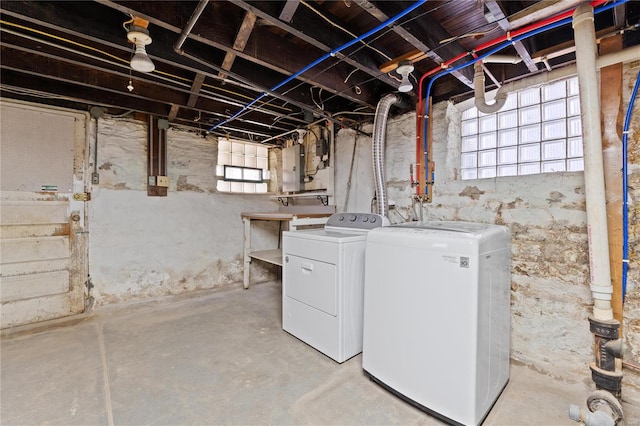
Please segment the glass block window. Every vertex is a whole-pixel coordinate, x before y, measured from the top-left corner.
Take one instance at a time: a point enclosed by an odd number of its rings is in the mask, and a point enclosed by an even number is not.
[[[463,180],[487,178],[499,176],[512,176],[565,171],[582,171],[584,167],[579,95],[577,77],[559,81],[509,94],[504,107],[495,114],[483,114],[473,107],[463,112],[461,120],[461,176]]]
[[[221,192],[248,193],[266,193],[268,190],[269,169],[268,162],[268,148],[257,144],[238,140],[226,139],[218,139],[218,161],[216,171],[217,179],[217,190]]]

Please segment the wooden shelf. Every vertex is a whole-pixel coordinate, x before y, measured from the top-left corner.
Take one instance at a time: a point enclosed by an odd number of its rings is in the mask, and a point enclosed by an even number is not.
[[[273,249],[269,250],[254,251],[249,253],[249,257],[280,266],[282,266],[282,253],[280,249]]]

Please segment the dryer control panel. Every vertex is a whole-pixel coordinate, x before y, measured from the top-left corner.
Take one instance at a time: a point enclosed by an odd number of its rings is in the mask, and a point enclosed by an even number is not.
[[[370,213],[336,213],[329,217],[325,227],[334,228],[361,229],[368,230],[383,226],[387,226],[390,224],[388,219],[382,215]]]

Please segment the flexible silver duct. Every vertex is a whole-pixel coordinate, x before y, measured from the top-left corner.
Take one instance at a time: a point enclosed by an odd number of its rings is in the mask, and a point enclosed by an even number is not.
[[[374,125],[372,137],[373,141],[373,166],[377,200],[377,213],[384,217],[388,217],[389,208],[388,204],[386,182],[384,170],[385,150],[385,137],[388,114],[391,107],[395,104],[401,102],[402,98],[396,94],[392,93],[383,97],[378,103],[374,119]]]

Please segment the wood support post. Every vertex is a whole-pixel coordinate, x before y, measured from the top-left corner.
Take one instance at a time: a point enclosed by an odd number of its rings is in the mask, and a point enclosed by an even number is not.
[[[622,130],[624,117],[622,97],[623,71],[622,62],[601,69],[600,74],[601,94],[603,158],[604,163],[607,212],[607,222],[609,241],[610,264],[613,289],[612,304],[614,318],[620,322],[622,329],[622,244],[623,240],[622,223],[622,138]],[[612,36],[601,40],[600,47],[600,54],[612,53],[622,49],[622,36]]]

